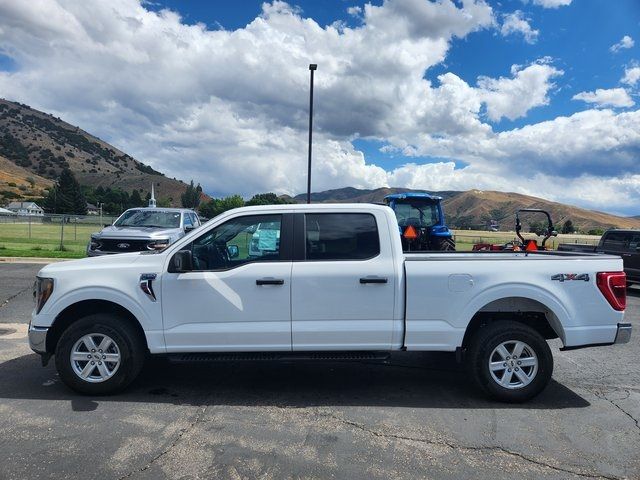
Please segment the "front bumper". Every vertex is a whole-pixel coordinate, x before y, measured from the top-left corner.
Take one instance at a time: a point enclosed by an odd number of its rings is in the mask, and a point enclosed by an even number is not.
[[[49,327],[39,327],[30,325],[28,331],[29,345],[32,350],[37,353],[42,354],[46,354],[46,340]]]
[[[616,344],[621,344],[628,343],[630,340],[632,329],[632,325],[629,323],[619,323],[617,327],[617,333],[614,342]]]

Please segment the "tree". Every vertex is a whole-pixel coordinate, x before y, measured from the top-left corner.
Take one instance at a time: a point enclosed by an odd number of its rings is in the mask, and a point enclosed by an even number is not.
[[[195,187],[192,179],[190,183],[187,187],[185,192],[181,196],[181,202],[183,207],[188,208],[197,208],[200,203],[200,199],[202,191],[200,184]]]
[[[564,222],[564,223],[561,230],[561,233],[566,234],[570,234],[575,232],[575,228],[573,225],[572,221],[569,219]]]
[[[129,199],[129,203],[131,207],[139,207],[143,206],[143,201],[140,195],[140,194],[139,190],[135,189],[134,190]]]
[[[56,214],[63,212],[63,200],[61,192],[60,192],[57,184],[54,184],[49,190],[47,196],[43,199],[42,204],[43,209],[48,213]]]
[[[235,195],[219,199],[214,198],[208,202],[200,205],[199,209],[199,213],[206,218],[212,218],[228,210],[245,206],[243,198],[239,195]]]
[[[45,210],[51,213],[86,215],[87,211],[87,206],[86,199],[79,184],[69,168],[63,169],[57,182],[50,190],[44,201],[44,206]]]
[[[534,233],[538,235],[542,235],[546,230],[547,228],[543,222],[539,221],[533,221],[529,223],[529,231],[530,233]]]
[[[246,202],[246,206],[261,205],[272,205],[283,204],[296,203],[291,200],[284,198],[279,197],[274,193],[271,192],[267,193],[263,193],[254,195],[250,200]]]

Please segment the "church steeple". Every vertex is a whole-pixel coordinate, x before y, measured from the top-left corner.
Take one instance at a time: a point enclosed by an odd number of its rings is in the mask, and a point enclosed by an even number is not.
[[[151,194],[148,207],[153,208],[157,207],[156,206],[156,201],[154,193],[154,185],[152,182],[151,190]]]

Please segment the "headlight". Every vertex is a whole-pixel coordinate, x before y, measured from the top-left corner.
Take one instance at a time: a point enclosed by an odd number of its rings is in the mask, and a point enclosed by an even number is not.
[[[167,247],[170,243],[168,239],[161,239],[163,240],[159,240],[153,241],[147,244],[147,249],[152,250],[161,250]]]
[[[54,285],[54,280],[51,278],[45,278],[37,277],[34,291],[34,295],[36,303],[36,313],[39,313],[47,301],[50,297],[53,291]]]
[[[92,234],[91,237],[90,244],[90,248],[93,250],[99,248],[100,246],[101,245],[97,236]]]

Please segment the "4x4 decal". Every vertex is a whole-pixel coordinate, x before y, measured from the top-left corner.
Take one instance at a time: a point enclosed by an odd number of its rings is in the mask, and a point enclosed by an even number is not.
[[[551,277],[551,280],[554,280],[562,282],[567,281],[574,281],[572,280],[589,282],[590,279],[589,274],[583,273],[585,274],[578,274],[572,273],[570,274],[556,274]]]

